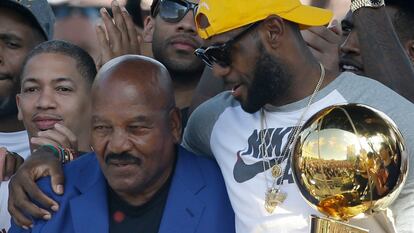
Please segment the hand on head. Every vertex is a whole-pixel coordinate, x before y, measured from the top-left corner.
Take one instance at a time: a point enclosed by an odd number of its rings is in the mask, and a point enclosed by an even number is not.
[[[322,26],[312,27],[306,30],[302,30],[302,35],[313,55],[323,64],[326,69],[334,71],[339,71],[339,48],[341,41],[341,37],[342,33],[341,28],[337,20],[333,20],[329,27]]]

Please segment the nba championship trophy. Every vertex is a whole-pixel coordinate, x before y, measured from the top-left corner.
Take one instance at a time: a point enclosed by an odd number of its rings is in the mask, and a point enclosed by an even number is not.
[[[368,106],[357,104],[345,104],[328,107],[320,111],[309,119],[304,125],[295,141],[292,157],[292,169],[295,181],[302,195],[308,204],[328,218],[311,216],[311,233],[361,233],[370,231],[347,224],[347,220],[359,214],[372,214],[386,209],[398,195],[402,188],[408,173],[408,157],[404,140],[394,122],[383,113]]]

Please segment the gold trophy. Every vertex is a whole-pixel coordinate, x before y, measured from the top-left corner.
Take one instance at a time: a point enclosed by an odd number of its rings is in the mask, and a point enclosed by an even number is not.
[[[344,104],[331,106],[320,111],[310,118],[303,126],[295,142],[292,157],[292,166],[293,176],[303,197],[309,205],[327,217],[326,218],[311,216],[311,233],[358,233],[369,232],[369,230],[356,227],[345,223],[350,219],[360,214],[372,214],[386,209],[400,193],[408,173],[408,157],[404,139],[393,121],[383,113],[370,107],[359,104]]]

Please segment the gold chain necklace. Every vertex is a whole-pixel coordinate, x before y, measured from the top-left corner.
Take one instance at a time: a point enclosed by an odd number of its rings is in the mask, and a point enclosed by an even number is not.
[[[300,131],[302,127],[301,123],[303,119],[310,107],[314,98],[318,92],[323,82],[325,75],[325,69],[321,63],[319,63],[321,71],[320,77],[318,82],[312,94],[306,107],[289,137],[282,151],[282,158],[278,165],[276,159],[273,167],[270,162],[271,161],[267,153],[267,146],[265,141],[267,130],[267,125],[264,108],[261,109],[261,129],[260,133],[261,147],[263,167],[266,183],[265,201],[264,206],[267,212],[271,214],[278,205],[282,204],[287,197],[287,193],[282,192],[280,189],[284,179],[285,171],[281,165],[284,160],[289,158],[292,150],[291,146],[294,144]],[[272,184],[269,188],[267,176],[266,169],[271,169],[273,179]],[[280,178],[278,182],[276,181]]]

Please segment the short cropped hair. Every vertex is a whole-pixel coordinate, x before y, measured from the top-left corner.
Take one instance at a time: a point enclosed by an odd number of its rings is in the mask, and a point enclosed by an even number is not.
[[[392,19],[393,24],[396,31],[402,43],[405,43],[406,41],[414,39],[414,1],[410,0],[385,0],[386,6],[395,7],[397,11]]]
[[[97,71],[95,63],[92,57],[84,50],[78,46],[68,42],[60,40],[54,40],[48,41],[42,43],[37,46],[29,53],[24,62],[22,68],[22,72],[29,60],[37,55],[47,53],[57,54],[61,54],[73,58],[76,62],[76,66],[78,71],[85,80],[91,87],[95,78]]]

